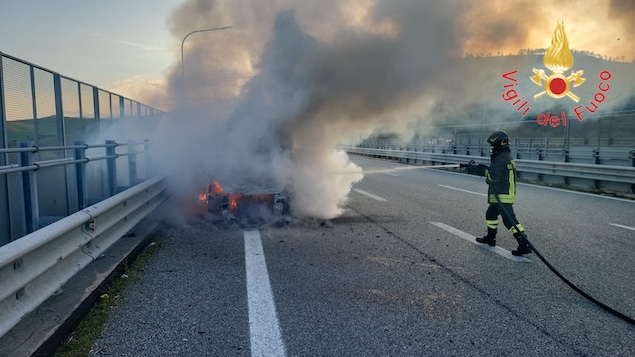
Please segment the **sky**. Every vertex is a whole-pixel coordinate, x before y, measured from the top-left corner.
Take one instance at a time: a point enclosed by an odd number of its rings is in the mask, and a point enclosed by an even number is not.
[[[62,74],[168,110],[174,103],[164,95],[170,74],[180,64],[180,47],[183,36],[191,30],[224,26],[235,26],[229,31],[242,32],[236,25],[246,24],[242,30],[252,29],[254,14],[238,14],[225,11],[217,4],[244,3],[242,9],[249,11],[249,1],[192,1],[188,2],[215,4],[217,14],[208,13],[206,18],[197,16],[187,21],[183,8],[188,0],[120,0],[98,1],[67,0],[45,1],[23,0],[0,0],[0,51]],[[474,54],[498,54],[513,53],[524,47],[537,48],[546,46],[558,18],[564,18],[567,25],[567,33],[574,48],[591,51],[629,61],[635,60],[635,40],[630,35],[635,12],[630,0],[599,1],[573,0],[558,1],[554,0],[532,1],[527,0],[505,1],[496,0],[485,6],[479,1],[467,1],[463,8],[456,11],[456,17],[462,21],[465,32],[473,34],[463,39],[460,52]],[[364,22],[365,8],[376,2],[372,0],[353,0],[347,6],[351,21]],[[253,73],[253,69],[242,67],[243,73],[234,73],[233,79],[223,79],[218,86],[229,85]],[[295,1],[270,1],[272,8],[291,8]],[[211,36],[228,36],[228,34],[195,34],[187,40],[209,40]],[[299,8],[319,13],[317,4]],[[252,68],[258,58],[244,58]],[[182,20],[175,20],[179,10],[183,13]],[[328,32],[313,25],[315,31]],[[163,91],[163,96],[154,94]]]
[[[511,56],[520,50],[549,47],[559,18],[563,20],[570,48],[621,60],[618,64],[578,55],[572,70],[584,70],[585,84],[571,90],[587,107],[594,98],[605,111],[633,97],[635,82],[632,62],[635,58],[635,3],[631,0],[209,0],[162,1],[158,0],[96,1],[62,0],[41,2],[0,0],[0,51],[169,112],[150,138],[162,172],[171,176],[174,191],[195,199],[212,177],[223,185],[248,186],[294,187],[291,205],[300,216],[331,218],[341,214],[351,186],[363,178],[362,169],[350,161],[346,154],[336,148],[339,143],[355,144],[377,133],[398,133],[406,143],[422,128],[446,123],[451,118],[460,118],[452,124],[472,124],[484,120],[486,109],[502,117],[487,120],[523,120],[512,102],[504,102],[501,93],[533,101],[528,117],[550,109],[575,106],[570,97],[530,99],[542,89],[531,82],[532,68],[546,68],[538,56]],[[228,30],[194,34],[187,39],[182,73],[180,53],[181,41],[190,31],[230,26]],[[601,70],[611,69],[610,90],[597,95],[598,88],[608,88]],[[517,69],[516,83],[500,75]],[[485,55],[507,55],[500,58],[475,58]]]
[[[180,42],[169,31],[167,21],[169,14],[180,2],[176,0],[131,0],[86,1],[76,0],[37,1],[0,0],[0,52],[10,55],[59,73],[68,77],[128,96],[140,94],[130,89],[131,86],[156,86],[165,82],[165,73],[173,63],[180,60]]]

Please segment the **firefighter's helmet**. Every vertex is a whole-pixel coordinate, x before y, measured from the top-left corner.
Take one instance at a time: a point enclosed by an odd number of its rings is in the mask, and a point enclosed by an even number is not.
[[[496,151],[500,150],[509,146],[509,138],[507,134],[503,131],[498,131],[493,133],[488,137],[487,142],[492,146],[494,151]]]

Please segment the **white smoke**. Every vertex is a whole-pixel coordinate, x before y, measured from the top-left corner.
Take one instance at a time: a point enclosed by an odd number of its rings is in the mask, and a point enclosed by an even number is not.
[[[158,160],[185,196],[195,197],[213,177],[229,189],[293,188],[291,207],[295,215],[328,218],[339,215],[352,184],[362,179],[361,169],[349,161],[346,154],[336,149],[338,144],[356,143],[379,131],[407,133],[414,117],[429,123],[439,119],[429,115],[433,107],[460,110],[467,104],[488,99],[506,108],[500,97],[502,90],[500,74],[526,63],[517,62],[510,68],[474,68],[476,62],[466,66],[462,57],[466,43],[473,47],[474,27],[470,21],[490,22],[488,29],[498,28],[496,20],[487,18],[467,19],[464,15],[480,11],[481,2],[421,0],[312,0],[230,1],[190,0],[184,2],[169,19],[170,28],[179,42],[191,31],[228,26],[232,29],[197,33],[187,38],[183,62],[175,66],[170,79],[170,95],[178,104],[160,128],[155,148],[159,155]],[[505,22],[506,33],[496,32],[502,44],[522,38],[523,28]]]
[[[181,34],[209,16],[220,25],[233,27],[229,30],[192,37],[188,44],[183,79],[176,70],[171,80],[174,98],[184,94],[183,100],[160,129],[158,145],[159,159],[187,196],[204,186],[211,176],[230,189],[288,187],[293,191],[291,206],[295,215],[328,218],[339,215],[352,184],[362,179],[361,169],[351,162],[345,153],[337,149],[338,144],[356,143],[381,128],[404,131],[410,116],[427,103],[421,98],[427,81],[432,81],[437,70],[456,48],[450,17],[458,3],[451,5],[434,1],[355,1],[342,4],[336,1],[270,2],[265,5],[255,0],[238,3],[207,1],[188,1],[176,11],[172,19],[173,32]],[[202,28],[212,28],[201,23]]]

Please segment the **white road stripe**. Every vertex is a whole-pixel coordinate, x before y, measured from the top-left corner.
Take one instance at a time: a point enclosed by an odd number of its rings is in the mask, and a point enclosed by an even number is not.
[[[261,239],[259,231],[245,231],[244,235],[246,276],[249,320],[251,352],[251,356],[285,356],[286,352],[282,339],[271,288]]]
[[[400,175],[390,172],[385,172],[385,174],[397,177],[400,177]]]
[[[356,188],[353,188],[353,191],[357,192],[361,194],[376,200],[382,202],[386,201],[386,199],[380,197],[367,192]]]
[[[487,194],[470,191],[454,187],[443,185],[438,184],[438,186],[446,188],[451,189],[468,193],[478,195],[487,197]]]
[[[609,196],[590,193],[570,190],[551,187],[540,185],[531,184],[525,183],[519,183],[516,185],[525,185],[543,189],[569,193],[587,196],[598,198],[607,199],[625,202],[631,203],[635,203],[635,200],[623,198]]]
[[[531,262],[531,260],[520,256],[515,256],[511,254],[511,252],[497,246],[493,247],[476,242],[474,236],[447,225],[440,222],[430,222],[431,224],[436,226],[450,233],[466,240],[471,243],[475,244],[485,249],[493,252],[513,261],[518,262]]]
[[[521,182],[517,182],[517,186],[529,186],[535,188],[549,190],[559,191],[565,193],[575,194],[599,198],[603,199],[607,199],[625,202],[631,203],[635,204],[635,200],[631,199],[615,197],[583,192],[565,189],[556,188],[547,186],[528,183]],[[475,180],[478,179],[482,180],[482,177],[474,175],[470,175],[460,172],[446,171],[442,171],[443,173],[457,175]]]
[[[622,228],[635,231],[635,228],[633,227],[623,225],[614,223],[608,223],[613,226]]]

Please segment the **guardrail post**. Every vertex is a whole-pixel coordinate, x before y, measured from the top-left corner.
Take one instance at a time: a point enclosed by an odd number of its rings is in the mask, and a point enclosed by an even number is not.
[[[136,148],[136,142],[133,140],[128,140],[128,148],[127,146],[128,154],[129,179],[129,183],[131,187],[137,185],[137,171]]]
[[[33,232],[38,229],[39,211],[37,189],[37,180],[35,170],[22,171],[22,184],[26,232],[28,234]],[[19,158],[19,164],[23,167],[34,165],[34,152],[21,152]],[[34,142],[30,141],[20,141],[18,145],[22,148],[29,148],[34,146]]]
[[[422,165],[424,162],[421,160],[419,155],[418,152],[422,152],[424,150],[422,146],[419,144],[418,146],[415,140],[414,150],[415,154],[414,153],[415,160],[412,161],[416,164]]]
[[[564,162],[568,162],[570,161],[569,154],[569,150],[570,149],[566,148],[564,149],[563,150],[563,154]],[[570,184],[570,180],[568,176],[563,176],[563,181],[564,185],[568,186]]]
[[[87,207],[87,195],[86,172],[86,162],[77,162],[76,165],[77,194],[79,210],[81,210]],[[86,149],[84,141],[75,141],[75,145],[84,145],[84,148],[75,148],[75,160],[84,160],[86,157]]]
[[[152,165],[152,161],[150,155],[150,140],[145,139],[143,144],[144,146],[145,171],[146,174],[145,177],[147,179],[153,176],[154,176],[154,171]]]
[[[593,150],[594,162],[596,165],[600,165],[600,149],[598,148]],[[600,188],[600,181],[598,180],[594,180],[594,188],[596,189]],[[598,144],[599,146],[599,142],[598,140]]]
[[[106,140],[106,155],[108,158],[106,159],[107,165],[107,176],[109,191],[109,197],[114,196],[117,192],[117,187],[116,183],[117,179],[116,168],[116,157],[117,159],[116,149],[117,143],[113,140]]]
[[[536,150],[538,158],[539,161],[543,160],[543,151],[542,146],[536,147]],[[543,180],[543,175],[539,173],[538,175],[537,173],[538,181],[542,182]],[[541,141],[541,145],[542,145],[542,139]]]

